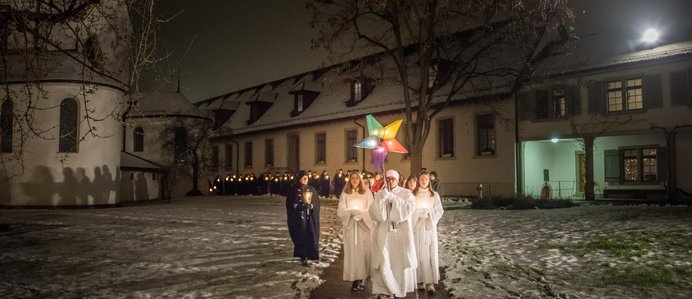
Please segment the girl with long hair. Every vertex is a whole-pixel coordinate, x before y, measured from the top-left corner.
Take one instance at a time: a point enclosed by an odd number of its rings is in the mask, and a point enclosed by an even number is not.
[[[368,276],[370,272],[370,261],[372,237],[372,222],[367,210],[373,201],[373,193],[364,185],[363,180],[359,171],[355,170],[350,173],[347,187],[345,186],[339,200],[337,211],[337,215],[341,221],[343,228],[343,241],[344,255],[343,280],[348,281],[353,281],[352,286],[352,291],[364,290],[364,281]]]

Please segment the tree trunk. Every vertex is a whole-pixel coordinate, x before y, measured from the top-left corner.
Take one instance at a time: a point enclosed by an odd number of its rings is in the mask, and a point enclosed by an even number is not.
[[[410,150],[410,174],[412,175],[416,175],[421,172],[421,171],[423,167],[423,163],[422,159],[423,155],[422,150],[422,146],[414,148]]]
[[[191,164],[192,170],[192,189],[185,195],[190,196],[196,196],[203,195],[203,194],[199,189],[198,185],[199,173],[199,159],[195,151],[191,155],[193,160]]]

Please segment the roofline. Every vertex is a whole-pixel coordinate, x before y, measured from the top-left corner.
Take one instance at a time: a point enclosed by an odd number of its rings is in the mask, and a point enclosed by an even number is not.
[[[265,133],[266,132],[275,131],[278,129],[285,130],[314,125],[319,125],[334,122],[339,122],[362,119],[362,117],[369,114],[378,115],[383,115],[399,113],[404,113],[405,107],[403,106],[399,108],[378,111],[340,118],[335,118],[324,120],[312,121],[296,124],[290,124],[285,126],[261,129],[253,131],[247,131],[239,134],[227,133],[210,137],[211,141],[234,139],[234,137],[241,137],[249,135]],[[486,95],[469,98],[451,100],[447,105],[453,106],[470,104],[477,101],[484,100],[489,98],[493,99],[509,97],[511,94],[507,92],[500,92],[489,95]],[[437,105],[441,105],[444,103],[438,103]]]
[[[191,115],[179,114],[152,114],[150,115],[126,116],[124,116],[125,119],[129,119],[148,118],[161,118],[172,117],[170,118],[181,117],[190,118],[201,119],[210,121],[214,121],[211,118]]]
[[[21,84],[44,83],[72,83],[87,84],[91,84],[109,87],[122,91],[123,93],[127,93],[129,90],[125,87],[119,86],[115,84],[108,83],[97,81],[88,80],[66,79],[37,79],[35,80],[14,80],[0,81],[0,84]]]
[[[543,76],[536,80],[528,80],[531,81],[539,81],[549,79],[553,79],[561,77],[572,77],[580,75],[588,74],[601,73],[609,70],[627,68],[636,65],[638,66],[651,64],[652,65],[662,63],[668,63],[682,61],[686,58],[692,57],[692,51],[687,53],[681,53],[673,55],[660,57],[651,59],[630,61],[619,63],[613,63],[588,67],[581,69]]]

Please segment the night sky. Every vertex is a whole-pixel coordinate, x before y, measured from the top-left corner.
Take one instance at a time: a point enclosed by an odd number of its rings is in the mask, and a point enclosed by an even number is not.
[[[226,93],[308,71],[334,63],[323,51],[310,49],[310,40],[317,32],[309,27],[310,12],[305,9],[305,1],[301,0],[160,0],[158,12],[162,18],[175,16],[170,22],[161,24],[159,32],[159,47],[162,53],[170,52],[170,58],[157,65],[155,74],[139,84],[145,92],[157,88],[164,91],[176,91],[176,71],[180,65],[182,76],[181,92],[191,101],[195,102]],[[605,39],[608,31],[623,39],[614,53],[624,51],[648,27],[661,28],[665,41],[678,41],[692,38],[692,21],[689,16],[692,12],[692,0],[571,0],[571,5],[577,18],[576,31],[578,35],[595,42]],[[162,79],[171,80],[166,85]],[[151,77],[158,79],[155,83]]]
[[[305,2],[300,0],[265,0],[259,1],[237,0],[160,0],[158,4],[158,12],[161,18],[175,16],[169,23],[161,23],[159,33],[159,47],[162,53],[171,52],[170,58],[156,66],[155,76],[158,81],[154,82],[149,78],[140,84],[145,91],[158,88],[164,91],[176,91],[176,75],[168,76],[169,84],[162,84],[165,74],[175,73],[178,67],[181,66],[181,91],[190,101],[195,102],[232,91],[271,81],[318,68],[327,62],[327,55],[322,51],[310,50],[310,43],[315,31],[308,27],[311,15],[304,7]]]

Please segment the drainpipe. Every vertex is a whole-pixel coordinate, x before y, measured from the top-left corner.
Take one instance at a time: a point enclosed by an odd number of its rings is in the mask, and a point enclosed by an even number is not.
[[[363,147],[362,152],[362,166],[361,170],[364,171],[365,171],[365,150]],[[366,133],[366,127],[360,124],[359,124],[357,120],[354,120],[354,123],[363,129],[363,135],[365,139]]]
[[[238,175],[239,175],[239,165],[238,167],[239,159],[239,144],[236,140],[232,139],[229,140],[236,145],[236,152],[235,159],[236,157],[235,169],[235,174]]]
[[[521,170],[522,166],[521,159],[522,159],[521,144],[519,133],[519,115],[518,108],[519,104],[518,97],[518,92],[513,92],[515,108],[514,110],[515,128],[515,175],[516,176],[515,183],[515,195],[523,194],[523,187]]]

